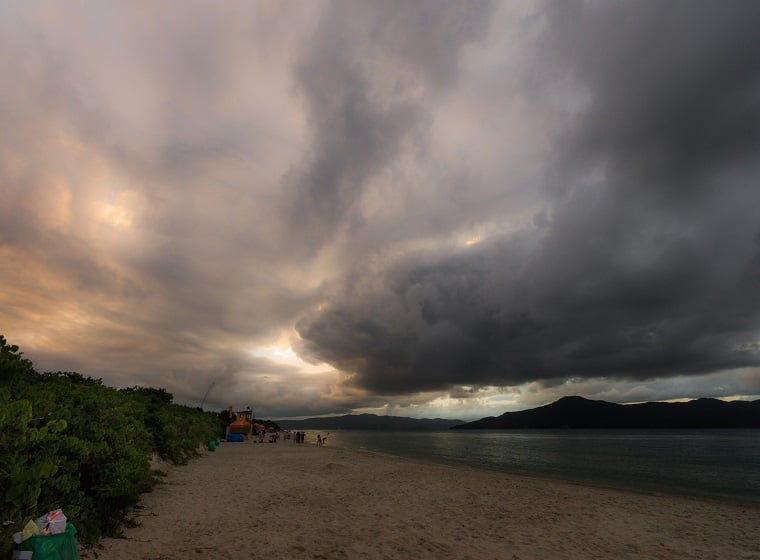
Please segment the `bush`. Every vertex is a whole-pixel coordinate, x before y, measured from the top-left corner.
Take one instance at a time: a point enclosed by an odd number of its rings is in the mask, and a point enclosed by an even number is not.
[[[163,389],[137,388],[119,390],[103,385],[102,380],[89,378],[73,372],[37,373],[16,346],[9,346],[4,337],[0,336],[0,521],[13,521],[15,526],[0,530],[0,557],[8,557],[12,548],[11,534],[27,521],[56,508],[61,508],[76,526],[80,537],[86,542],[93,543],[103,536],[118,536],[126,515],[138,503],[140,495],[153,487],[157,478],[150,468],[150,456],[155,453],[175,463],[183,464],[196,455],[199,445],[217,437],[224,426],[219,415],[172,403],[172,395]]]

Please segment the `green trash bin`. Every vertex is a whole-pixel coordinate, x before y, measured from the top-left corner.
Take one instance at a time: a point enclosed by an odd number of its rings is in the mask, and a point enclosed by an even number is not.
[[[76,529],[72,523],[67,522],[65,531],[61,533],[52,535],[36,535],[29,538],[18,545],[18,549],[22,551],[33,551],[32,560],[79,560],[78,552],[75,539]]]

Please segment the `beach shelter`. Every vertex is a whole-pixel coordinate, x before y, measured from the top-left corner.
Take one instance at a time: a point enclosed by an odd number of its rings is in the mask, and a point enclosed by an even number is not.
[[[252,424],[243,418],[239,418],[229,424],[229,434],[241,434],[248,440],[251,436]]]

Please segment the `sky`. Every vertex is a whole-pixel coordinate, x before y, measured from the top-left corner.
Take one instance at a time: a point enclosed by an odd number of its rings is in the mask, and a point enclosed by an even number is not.
[[[42,371],[77,371],[116,387],[163,386],[181,403],[217,410],[250,406],[258,417],[273,419],[367,412],[404,416],[472,419],[542,405],[569,394],[620,403],[695,398],[760,399],[760,3],[741,1],[398,1],[60,2],[3,0],[0,14],[0,332]]]

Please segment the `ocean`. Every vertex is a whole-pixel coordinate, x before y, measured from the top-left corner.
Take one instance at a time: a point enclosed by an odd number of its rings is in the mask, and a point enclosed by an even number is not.
[[[705,430],[500,430],[414,432],[362,431],[345,430],[331,431],[327,441],[328,445],[383,453],[405,457],[465,465],[522,475],[546,477],[576,482],[641,491],[662,492],[760,504],[760,430],[755,429]],[[325,431],[308,431],[310,441],[315,441],[317,433],[324,435]]]

